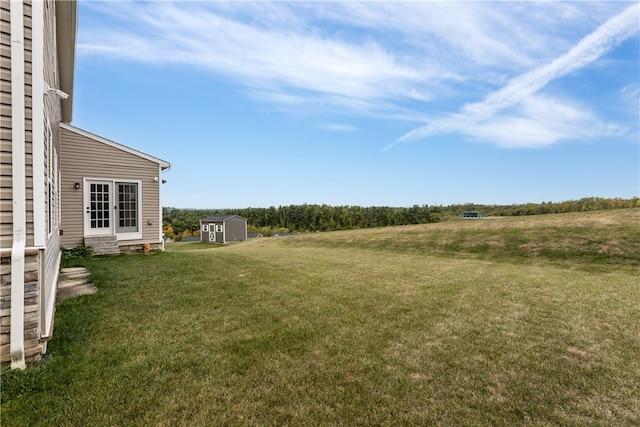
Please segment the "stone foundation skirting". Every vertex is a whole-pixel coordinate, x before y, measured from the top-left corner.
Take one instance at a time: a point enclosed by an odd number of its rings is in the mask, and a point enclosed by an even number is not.
[[[155,251],[161,251],[163,248],[162,242],[156,243],[152,243],[140,244],[142,243],[127,245],[120,242],[119,247],[121,253],[141,253]],[[148,248],[144,247],[148,244]]]
[[[39,360],[44,350],[45,346],[40,337],[40,291],[39,287],[40,263],[40,251],[36,249],[28,249],[25,253],[24,294],[23,302],[24,306],[24,342],[25,358],[27,363]],[[11,310],[11,251],[1,251],[0,256],[0,362],[4,365],[11,362],[10,346]]]

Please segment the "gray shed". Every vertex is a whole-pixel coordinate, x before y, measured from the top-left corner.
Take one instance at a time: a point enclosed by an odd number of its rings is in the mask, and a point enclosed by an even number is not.
[[[226,243],[234,241],[247,240],[247,219],[236,215],[215,215],[204,218],[200,221],[201,237],[201,242],[209,242]]]

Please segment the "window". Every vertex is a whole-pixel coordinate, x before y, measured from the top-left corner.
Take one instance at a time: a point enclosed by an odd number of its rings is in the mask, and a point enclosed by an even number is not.
[[[216,232],[222,232],[223,230],[223,226],[219,224],[217,224],[215,228],[216,230]]]
[[[53,132],[49,120],[45,118],[44,132],[45,130],[44,141],[46,151],[45,191],[46,214],[45,215],[47,225],[46,229],[49,234],[53,233],[57,228],[60,222],[60,172],[58,166],[58,161],[57,152],[53,142]]]
[[[208,232],[208,224],[204,223],[202,225],[202,231],[204,232]]]

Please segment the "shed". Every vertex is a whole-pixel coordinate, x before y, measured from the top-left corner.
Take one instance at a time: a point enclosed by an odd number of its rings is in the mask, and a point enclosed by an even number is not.
[[[215,215],[204,218],[200,221],[201,237],[201,242],[209,242],[226,243],[234,241],[247,240],[247,219],[237,215]]]

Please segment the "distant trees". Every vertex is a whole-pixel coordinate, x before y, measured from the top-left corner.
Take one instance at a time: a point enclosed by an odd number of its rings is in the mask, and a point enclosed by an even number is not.
[[[310,204],[260,208],[216,210],[163,208],[163,230],[166,236],[179,240],[184,236],[199,235],[199,221],[206,216],[226,214],[239,215],[248,219],[248,232],[259,232],[265,236],[281,231],[315,232],[440,222],[455,217],[459,217],[466,211],[477,211],[483,216],[514,216],[531,215],[640,207],[640,200],[636,197],[629,199],[609,199],[592,197],[556,203],[550,202],[504,205],[489,205],[465,204],[442,206],[414,205],[408,208],[386,207],[335,206]]]

